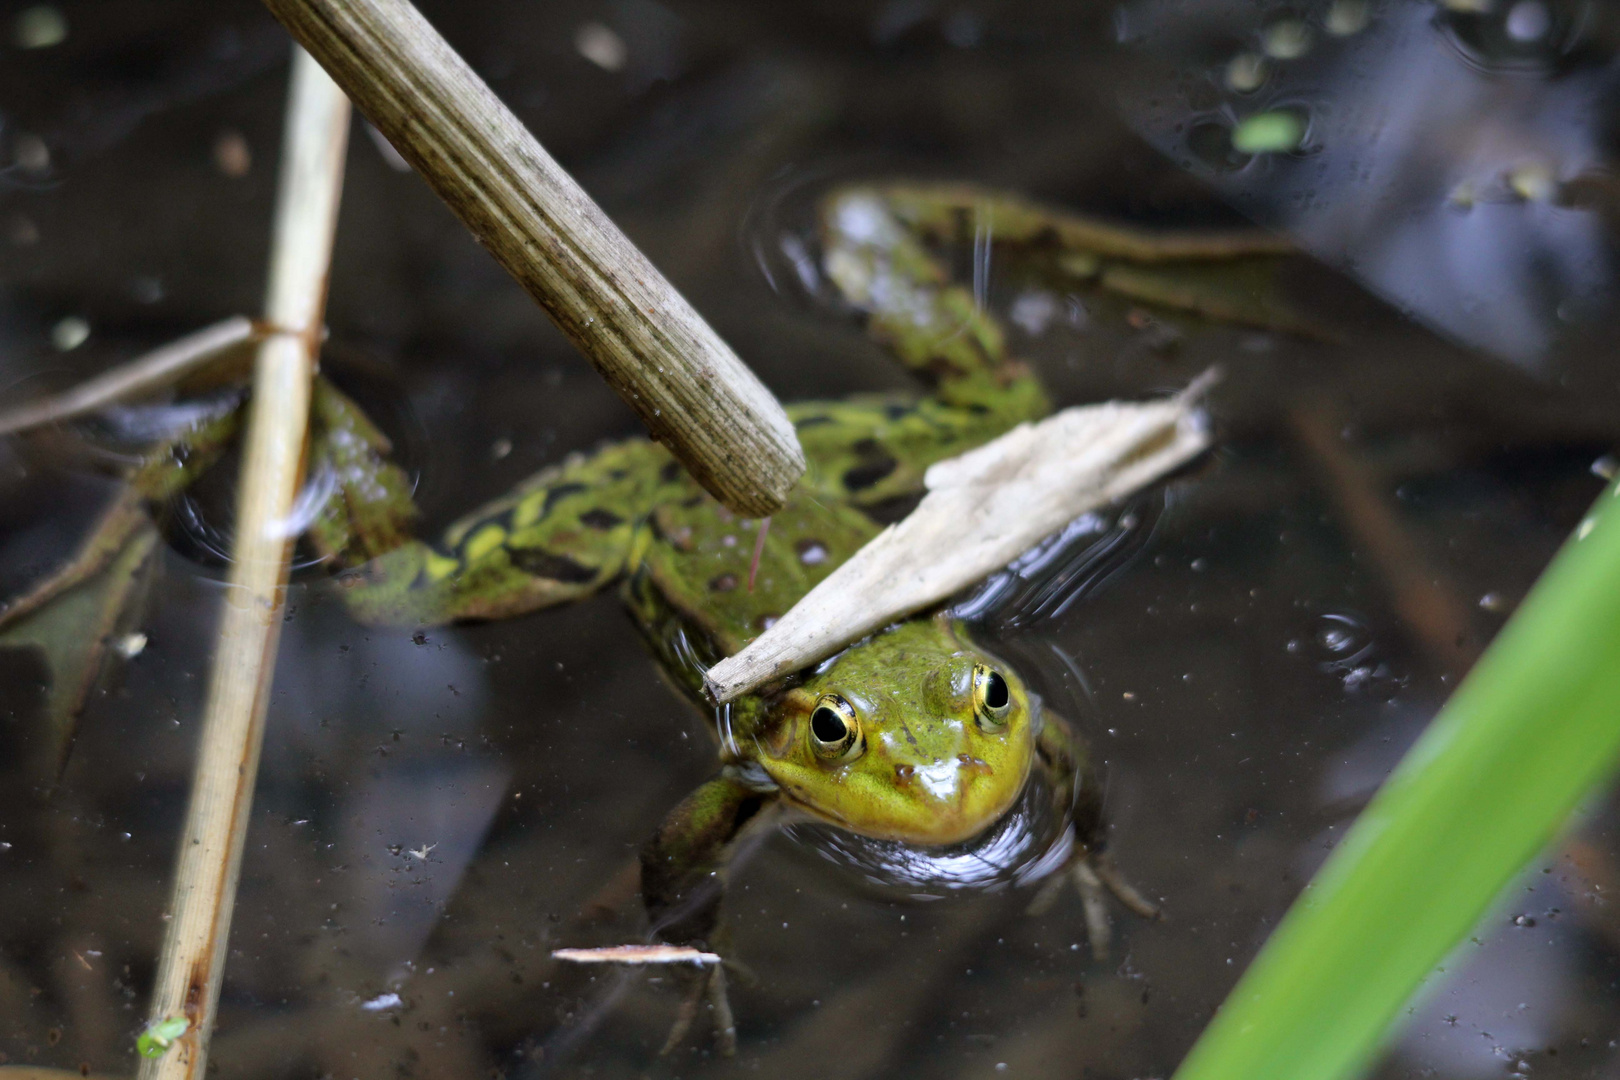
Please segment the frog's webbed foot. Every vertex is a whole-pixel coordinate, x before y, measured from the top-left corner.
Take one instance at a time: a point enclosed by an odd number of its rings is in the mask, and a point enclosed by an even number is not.
[[[1049,878],[1037,893],[1027,909],[1029,915],[1038,916],[1050,910],[1068,882],[1072,882],[1081,899],[1089,944],[1094,957],[1100,961],[1108,958],[1112,935],[1107,896],[1111,894],[1130,911],[1145,919],[1161,921],[1164,917],[1160,908],[1145,897],[1127,881],[1105,852],[1079,854],[1061,871]]]
[[[698,1014],[706,1003],[711,1013],[718,1048],[723,1057],[735,1056],[737,1044],[734,1016],[730,1007],[724,963],[703,966],[695,973],[684,977],[687,983],[683,997],[667,1039],[659,1052],[660,1056],[666,1056],[673,1052],[685,1038]]]

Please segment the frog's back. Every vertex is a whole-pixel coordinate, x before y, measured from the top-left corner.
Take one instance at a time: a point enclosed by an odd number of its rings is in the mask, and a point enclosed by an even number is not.
[[[760,520],[738,517],[691,482],[679,496],[659,503],[648,516],[638,558],[631,570],[626,594],[633,612],[659,651],[679,654],[688,644],[697,650],[697,660],[706,664],[742,648],[879,531],[868,516],[842,499],[819,496],[801,485],[769,522],[753,568],[756,545],[760,543]],[[689,665],[691,659],[672,654],[665,659]]]

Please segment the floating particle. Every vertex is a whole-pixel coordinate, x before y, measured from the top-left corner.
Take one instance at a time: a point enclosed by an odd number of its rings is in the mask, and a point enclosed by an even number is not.
[[[82,345],[89,338],[91,331],[90,324],[80,316],[68,316],[57,322],[51,331],[51,342],[58,351],[68,352]]]
[[[1293,60],[1304,56],[1312,46],[1312,35],[1310,29],[1303,21],[1296,19],[1285,19],[1273,23],[1264,30],[1262,37],[1262,45],[1266,55],[1279,60]]]
[[[1225,73],[1225,82],[1229,89],[1237,93],[1251,93],[1264,84],[1268,74],[1269,66],[1265,57],[1253,52],[1243,52],[1234,56],[1228,63]]]
[[[28,173],[39,174],[48,171],[51,165],[51,153],[46,143],[36,135],[25,134],[17,137],[14,142],[13,157],[17,166]]]
[[[14,23],[13,39],[17,47],[23,49],[40,49],[52,47],[63,42],[68,37],[68,25],[65,15],[53,5],[37,5],[25,9],[18,14]]]
[[[218,135],[213,148],[214,163],[221,173],[230,178],[237,179],[244,177],[250,172],[252,165],[252,152],[246,139],[240,132],[233,129],[227,129]]]
[[[579,54],[605,71],[617,72],[623,69],[628,59],[628,49],[623,39],[612,29],[601,23],[592,21],[581,25],[574,35],[574,45]]]
[[[1345,37],[1358,33],[1370,23],[1371,15],[1371,8],[1367,0],[1335,0],[1330,6],[1324,20],[1325,29],[1334,36]]]

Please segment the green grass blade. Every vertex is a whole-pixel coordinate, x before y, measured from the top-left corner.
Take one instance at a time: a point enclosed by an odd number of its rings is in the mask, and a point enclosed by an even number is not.
[[[1505,886],[1553,839],[1582,799],[1613,774],[1620,751],[1620,491],[1620,484],[1603,495],[1484,656],[1405,758],[1289,912],[1175,1075],[1175,1080],[1339,1080],[1365,1069],[1416,988],[1472,929]]]

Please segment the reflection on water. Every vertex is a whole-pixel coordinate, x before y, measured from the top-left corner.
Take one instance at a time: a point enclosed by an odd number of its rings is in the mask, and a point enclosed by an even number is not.
[[[1571,186],[1613,168],[1610,121],[1620,87],[1607,6],[1576,0],[1453,0],[1449,5],[1406,0],[1373,5],[1334,0],[1268,19],[1266,9],[1214,0],[1146,0],[1123,8],[1120,26],[1129,72],[1121,101],[1128,118],[1146,138],[1257,220],[1282,231],[1426,324],[1470,346],[1536,367],[1544,361],[1562,323],[1584,321],[1604,300],[1614,269],[1601,215],[1572,205]],[[1296,152],[1253,156],[1234,148],[1233,131],[1254,115],[1296,109],[1307,124]]]

